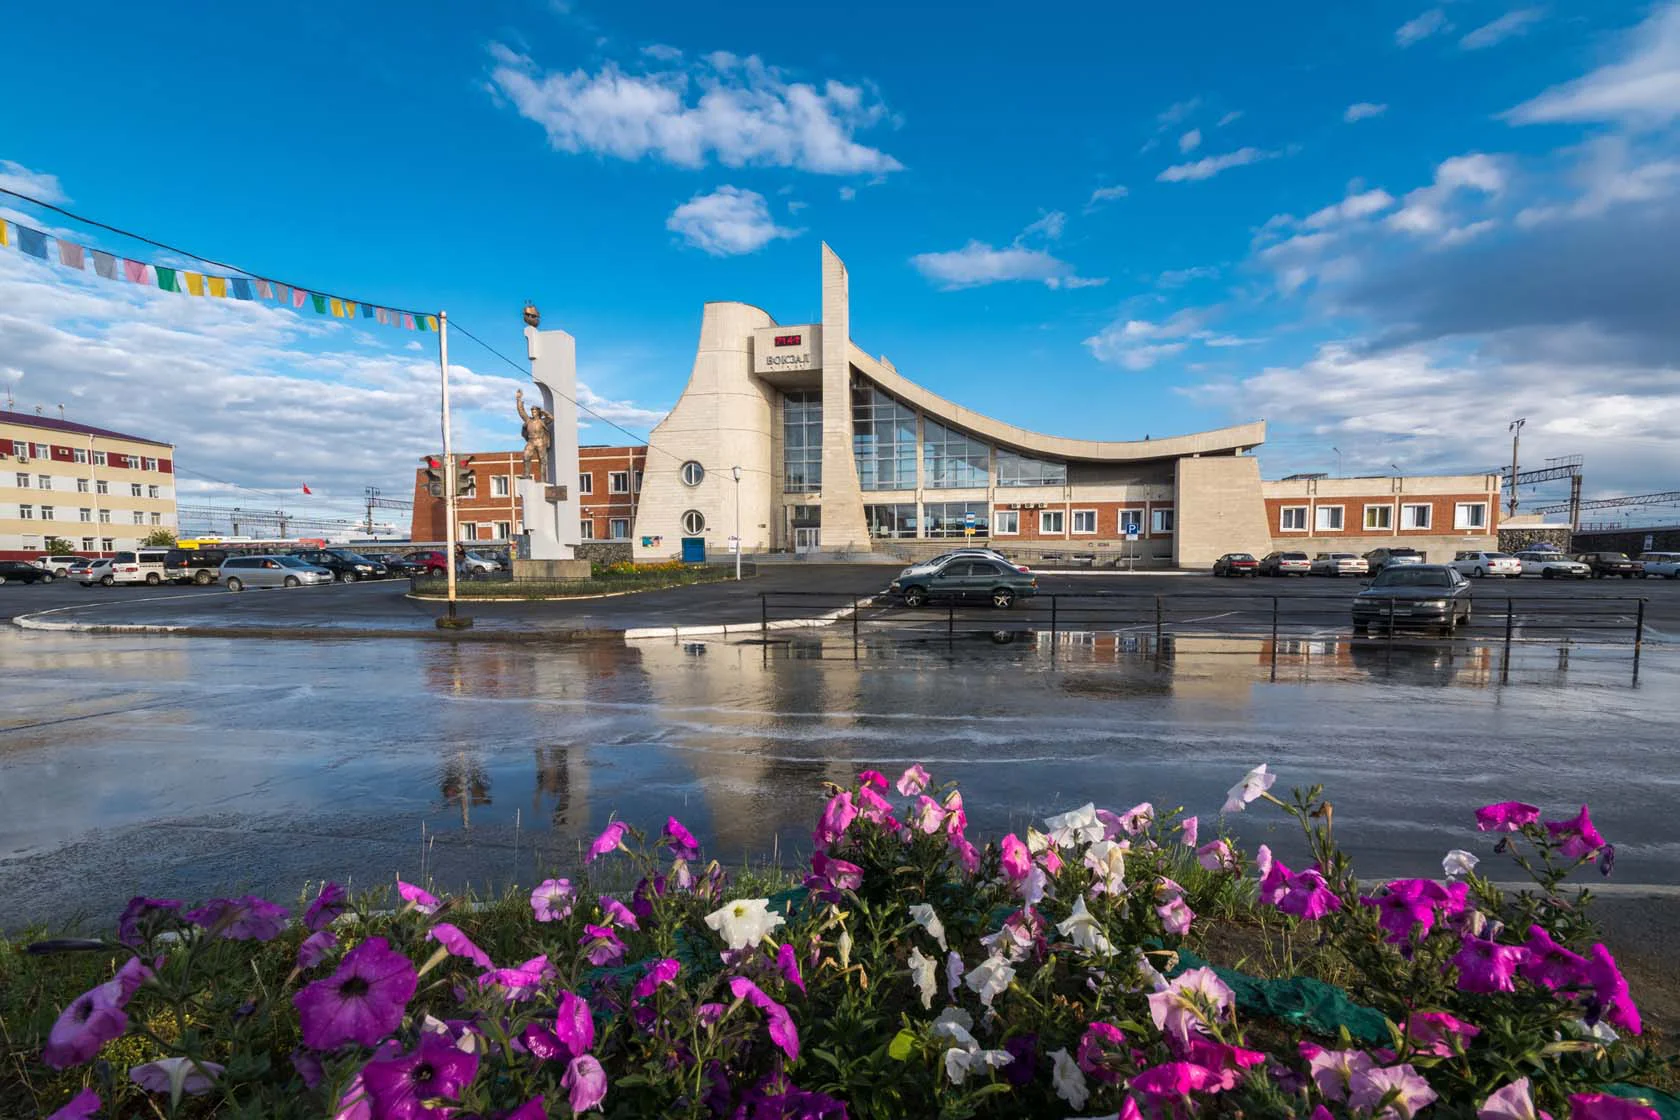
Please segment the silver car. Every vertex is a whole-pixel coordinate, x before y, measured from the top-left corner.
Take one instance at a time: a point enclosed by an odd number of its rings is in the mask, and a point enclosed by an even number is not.
[[[307,586],[331,583],[334,577],[330,571],[290,556],[259,555],[230,557],[219,568],[219,580],[231,591],[238,592],[248,587],[252,589]]]

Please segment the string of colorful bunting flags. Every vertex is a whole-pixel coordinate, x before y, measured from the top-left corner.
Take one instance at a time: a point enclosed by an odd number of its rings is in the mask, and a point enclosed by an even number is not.
[[[55,258],[61,266],[85,273],[90,262],[98,277],[155,287],[159,290],[199,297],[275,303],[297,309],[312,307],[315,313],[346,319],[363,318],[406,330],[437,331],[437,316],[428,313],[389,308],[312,291],[253,276],[215,275],[124,258],[63,239],[16,222],[0,219],[0,247],[15,247],[22,253],[48,262]],[[49,252],[49,242],[56,243],[56,253]]]

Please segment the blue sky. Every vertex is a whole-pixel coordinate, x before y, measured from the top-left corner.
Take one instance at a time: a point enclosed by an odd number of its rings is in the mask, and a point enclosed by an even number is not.
[[[818,242],[832,243],[851,268],[854,340],[939,393],[1038,430],[1084,437],[1136,438],[1266,418],[1265,472],[1347,471],[1486,470],[1509,458],[1507,421],[1526,415],[1524,463],[1583,453],[1590,493],[1632,493],[1680,486],[1674,247],[1680,244],[1680,4],[1466,0],[1304,5],[1085,5],[1029,18],[1018,5],[625,5],[499,0],[474,5],[84,5],[71,23],[40,5],[10,14],[10,39],[44,48],[15,54],[1,75],[0,183],[265,275],[394,306],[436,307],[516,359],[523,300],[578,337],[582,377],[601,412],[643,433],[685,383],[702,301],[740,298],[793,323],[818,313]],[[353,504],[367,483],[405,492],[413,457],[435,444],[435,355],[410,336],[268,308],[200,303],[78,276],[0,252],[0,378],[19,403],[175,440],[204,495],[228,495],[206,477]],[[462,338],[453,347],[465,444],[512,446],[514,371]],[[1,198],[0,213],[133,255],[142,250]],[[618,433],[594,423],[584,440],[614,443]]]

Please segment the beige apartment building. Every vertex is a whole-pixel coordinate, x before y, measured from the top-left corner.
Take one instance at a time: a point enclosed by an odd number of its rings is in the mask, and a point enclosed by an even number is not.
[[[65,539],[78,555],[101,556],[136,547],[148,534],[160,529],[175,530],[178,524],[173,444],[60,419],[0,410],[0,559],[33,559],[45,552],[47,538]]]

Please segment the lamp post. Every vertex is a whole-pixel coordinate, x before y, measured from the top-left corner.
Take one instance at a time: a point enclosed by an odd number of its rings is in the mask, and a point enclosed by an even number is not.
[[[1332,447],[1332,451],[1335,453],[1337,461],[1337,477],[1341,477],[1342,473],[1342,453],[1338,447]]]
[[[732,471],[735,489],[735,578],[737,582],[741,580],[743,543],[740,533],[740,486],[742,470],[739,466],[733,466]]]

